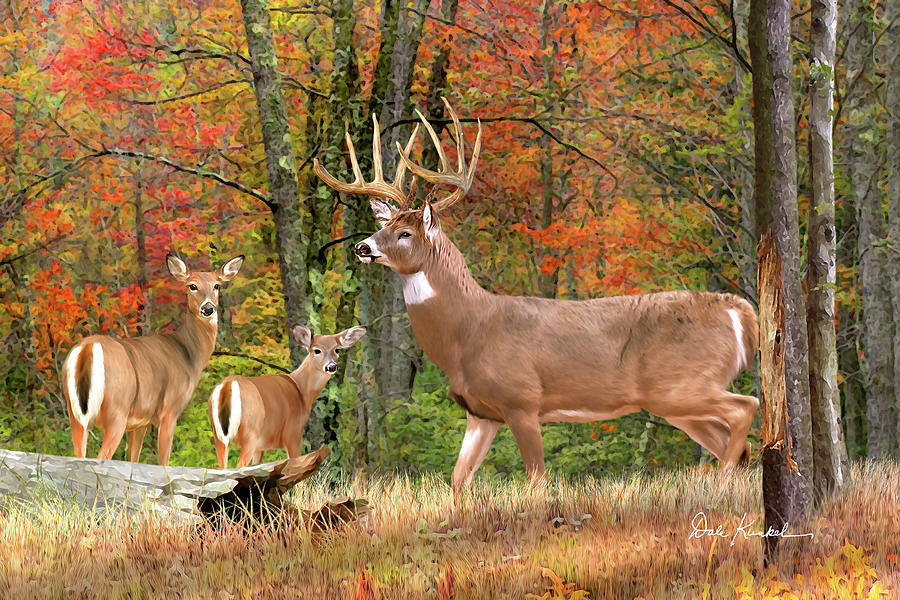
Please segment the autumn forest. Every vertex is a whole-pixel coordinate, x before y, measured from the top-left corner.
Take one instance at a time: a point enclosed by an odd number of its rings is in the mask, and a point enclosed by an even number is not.
[[[470,145],[478,119],[485,133],[475,181],[465,200],[439,216],[444,230],[462,251],[477,282],[494,293],[573,299],[684,289],[733,292],[757,305],[757,246],[765,217],[755,182],[753,93],[766,67],[751,59],[753,16],[746,2],[653,1],[637,3],[440,1],[315,3],[140,0],[7,2],[0,9],[0,297],[0,447],[72,454],[59,371],[70,347],[90,332],[130,336],[174,327],[184,298],[166,268],[165,254],[176,251],[192,269],[213,268],[239,253],[247,256],[240,275],[222,290],[216,350],[176,431],[172,463],[213,466],[216,460],[205,400],[223,375],[290,371],[307,355],[288,332],[297,323],[328,334],[362,323],[369,328],[365,340],[341,356],[337,373],[315,403],[304,437],[306,447],[331,446],[336,470],[450,474],[465,427],[465,413],[448,398],[447,378],[425,356],[412,335],[400,285],[391,270],[359,263],[352,245],[378,229],[366,198],[334,192],[313,173],[314,158],[343,180],[352,179],[343,136],[349,130],[364,172],[371,173],[371,114],[379,118],[385,169],[392,170],[419,110],[449,136],[442,95],[454,104]],[[837,327],[833,344],[842,431],[849,458],[898,456],[897,390],[900,386],[900,296],[896,239],[900,226],[900,154],[896,16],[879,3],[855,2],[842,7],[836,26],[836,60],[814,59],[811,11],[797,4],[792,15],[788,80],[793,88],[801,297],[828,289],[826,312]],[[645,411],[605,423],[545,425],[545,452],[550,470],[570,475],[614,473],[715,461],[683,433]],[[834,227],[815,225],[813,139],[834,132]],[[502,429],[482,471],[523,476],[521,461],[510,433]],[[814,92],[834,80],[831,130],[816,130]],[[810,280],[823,238],[835,244],[836,266],[832,281]],[[414,157],[434,169],[438,157],[420,135]],[[758,396],[759,377],[752,368],[733,388]],[[751,432],[752,460],[759,460],[759,420]],[[88,455],[95,456],[101,439],[95,429],[88,441]],[[155,462],[155,444],[146,444],[142,461]]]

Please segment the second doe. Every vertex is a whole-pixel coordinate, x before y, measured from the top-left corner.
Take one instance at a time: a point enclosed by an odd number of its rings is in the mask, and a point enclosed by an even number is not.
[[[295,342],[308,350],[309,354],[297,369],[289,374],[273,374],[250,377],[229,375],[214,388],[209,399],[209,411],[220,469],[227,467],[229,445],[233,443],[241,447],[237,468],[261,461],[263,450],[284,448],[291,459],[302,454],[302,435],[309,417],[312,405],[337,368],[339,350],[350,348],[366,334],[366,327],[356,326],[334,335],[314,335],[310,329],[298,324],[291,331]]]

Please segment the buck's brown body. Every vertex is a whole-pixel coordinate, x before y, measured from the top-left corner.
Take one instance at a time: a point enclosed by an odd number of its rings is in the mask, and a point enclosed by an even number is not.
[[[69,415],[76,456],[82,457],[86,454],[87,430],[93,424],[105,430],[99,458],[111,458],[126,431],[131,433],[129,443],[129,460],[138,461],[144,435],[149,425],[158,427],[159,464],[168,464],[176,421],[186,407],[214,348],[217,330],[218,282],[230,280],[238,271],[243,258],[239,257],[228,262],[216,273],[205,272],[191,273],[178,258],[171,255],[167,259],[173,275],[188,288],[188,300],[183,322],[172,334],[154,334],[131,338],[96,335],[85,338],[73,348],[63,366],[61,377]]]
[[[291,458],[302,454],[302,435],[309,417],[312,405],[337,368],[337,352],[356,343],[366,331],[366,327],[354,327],[337,334],[328,336],[314,335],[307,327],[295,326],[292,333],[299,346],[307,347],[309,354],[297,369],[289,374],[275,374],[251,377],[229,376],[214,388],[209,400],[209,415],[213,428],[218,460],[221,468],[226,468],[229,444],[236,444],[242,448],[237,467],[242,467],[260,460],[263,450],[284,448]]]
[[[452,481],[455,492],[467,486],[481,463],[500,425],[506,423],[515,437],[528,473],[537,480],[545,473],[540,423],[551,421],[593,421],[613,418],[643,409],[666,419],[717,456],[726,468],[749,458],[748,432],[759,400],[726,391],[733,378],[752,363],[758,336],[756,314],[749,302],[731,294],[683,291],[577,301],[494,295],[481,288],[471,275],[461,253],[442,231],[435,210],[460,200],[471,184],[480,144],[480,124],[470,168],[466,168],[459,120],[444,100],[456,128],[458,163],[453,172],[428,121],[421,118],[437,149],[442,171],[434,173],[414,164],[408,157],[413,141],[399,150],[401,161],[394,184],[385,183],[382,176],[377,121],[373,138],[375,176],[372,183],[364,182],[348,138],[355,182],[340,182],[315,163],[318,176],[338,190],[394,200],[396,207],[376,198],[370,202],[382,229],[355,246],[359,260],[386,265],[399,274],[413,331],[425,354],[448,375],[452,398],[467,411],[467,427]],[[457,187],[451,196],[413,211],[401,183],[405,168],[429,182]]]

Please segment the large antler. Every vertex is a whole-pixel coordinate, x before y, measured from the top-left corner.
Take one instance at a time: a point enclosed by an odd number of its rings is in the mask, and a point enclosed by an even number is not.
[[[352,183],[343,182],[334,177],[315,159],[313,164],[315,172],[326,184],[336,190],[347,193],[358,194],[391,199],[400,206],[406,206],[407,195],[403,188],[404,178],[407,166],[402,160],[397,163],[395,180],[391,183],[385,182],[383,176],[379,125],[376,117],[373,113],[373,160],[374,176],[371,182],[365,181],[360,170],[352,141],[349,132],[346,133],[346,142],[350,155],[352,170],[355,178]],[[418,129],[416,125],[405,148],[407,154],[411,151]]]
[[[457,171],[451,171],[447,157],[443,150],[438,135],[419,110],[415,110],[430,135],[439,157],[440,163],[439,171],[431,171],[413,163],[408,156],[410,149],[409,145],[405,150],[398,143],[397,147],[403,164],[415,175],[429,182],[440,185],[450,185],[458,188],[449,196],[433,203],[434,208],[440,210],[451,206],[464,197],[472,184],[479,154],[481,145],[481,124],[478,120],[478,131],[472,154],[471,163],[467,171],[465,162],[463,135],[458,117],[446,98],[441,98],[451,117],[455,128],[457,151]]]

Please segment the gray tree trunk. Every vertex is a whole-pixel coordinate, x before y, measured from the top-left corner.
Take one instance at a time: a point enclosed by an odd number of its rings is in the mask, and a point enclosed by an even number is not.
[[[860,0],[851,5],[848,21],[849,38],[846,51],[849,78],[857,81],[852,95],[846,99],[848,120],[849,155],[847,159],[854,203],[857,209],[859,270],[862,287],[863,313],[863,370],[865,375],[868,451],[869,457],[885,457],[890,455],[896,430],[892,406],[894,399],[893,381],[892,318],[887,267],[885,217],[878,185],[879,163],[873,138],[877,108],[870,65],[874,40],[872,6],[867,2]]]
[[[885,103],[888,116],[886,147],[887,153],[889,236],[890,243],[888,260],[891,267],[890,277],[893,318],[893,351],[894,417],[897,428],[894,433],[894,457],[900,460],[900,322],[900,252],[900,4],[895,0],[887,3],[886,19],[891,25],[885,37],[886,55],[886,92]]]
[[[254,89],[260,114],[262,137],[265,150],[269,186],[270,208],[273,212],[286,311],[286,328],[293,324],[306,322],[304,294],[307,282],[306,262],[308,241],[303,234],[303,216],[301,212],[295,156],[274,44],[267,0],[241,0],[241,4],[253,75]],[[297,347],[289,335],[292,364],[297,365],[304,359],[305,350]]]
[[[541,19],[540,60],[543,79],[544,113],[552,116],[556,111],[556,92],[554,88],[554,59],[553,44],[551,40],[552,32],[555,27],[553,15],[551,10],[552,0],[542,0],[540,7]],[[542,205],[540,227],[545,230],[553,223],[555,194],[554,185],[552,142],[549,135],[543,133],[540,139],[543,150],[540,159],[540,172]],[[542,297],[552,298],[556,297],[558,285],[558,270],[554,269],[553,273],[547,274],[538,270],[538,292]],[[541,256],[553,256],[554,251],[549,248],[542,248]]]
[[[812,10],[811,42],[813,63],[810,69],[810,178],[811,196],[808,231],[809,240],[807,280],[808,284],[807,319],[809,342],[809,372],[813,451],[813,482],[818,497],[823,499],[829,491],[842,488],[847,476],[848,464],[844,442],[837,377],[837,355],[835,321],[836,247],[832,125],[834,68],[837,10],[836,0],[814,0]]]
[[[801,522],[807,514],[810,493],[809,481],[812,471],[812,455],[806,320],[800,273],[800,249],[797,196],[795,134],[790,45],[790,2],[783,0],[752,0],[750,9],[749,38],[753,72],[754,119],[755,130],[757,234],[761,237],[771,233],[777,262],[782,264],[780,282],[774,282],[782,295],[779,302],[783,309],[783,331],[778,332],[784,351],[783,395],[763,381],[763,413],[771,412],[771,403],[783,403],[787,421],[784,443],[780,446],[773,440],[763,447],[763,491],[766,526],[780,529],[784,522]],[[772,557],[778,538],[771,537],[767,539],[767,556]],[[771,317],[762,313],[763,279],[760,275],[761,321]],[[760,353],[770,353],[774,350],[763,340]]]
[[[357,132],[366,123],[361,109],[358,71],[352,33],[357,19],[352,0],[335,0],[332,4],[333,38],[334,49],[330,77],[330,94],[327,101],[328,125],[325,134],[323,164],[328,171],[337,177],[349,181],[349,163],[344,141],[345,131]],[[341,297],[336,318],[336,331],[347,328],[355,324],[359,284],[358,262],[352,252],[353,240],[348,240],[345,247],[346,261],[345,290]],[[307,436],[311,444],[327,444],[337,440],[338,426],[338,407],[333,400],[322,396],[315,404],[307,428]],[[350,370],[347,358],[349,351],[342,356],[338,370],[346,380],[356,377],[360,381],[357,405],[359,411],[366,413],[377,399],[370,391],[365,381],[366,366],[364,349],[370,344],[363,344],[360,353],[362,363]],[[367,214],[360,210],[359,197],[345,198],[343,213],[343,234],[347,236],[368,230],[366,224],[359,222],[359,216]],[[336,193],[319,181],[317,195],[331,197]],[[361,159],[361,168],[365,171],[368,167],[361,145],[356,143],[357,154]],[[366,463],[365,447],[355,452],[359,461]],[[355,437],[365,440],[369,433],[362,428]],[[359,323],[371,327],[360,315]],[[368,341],[374,344],[370,333]]]

